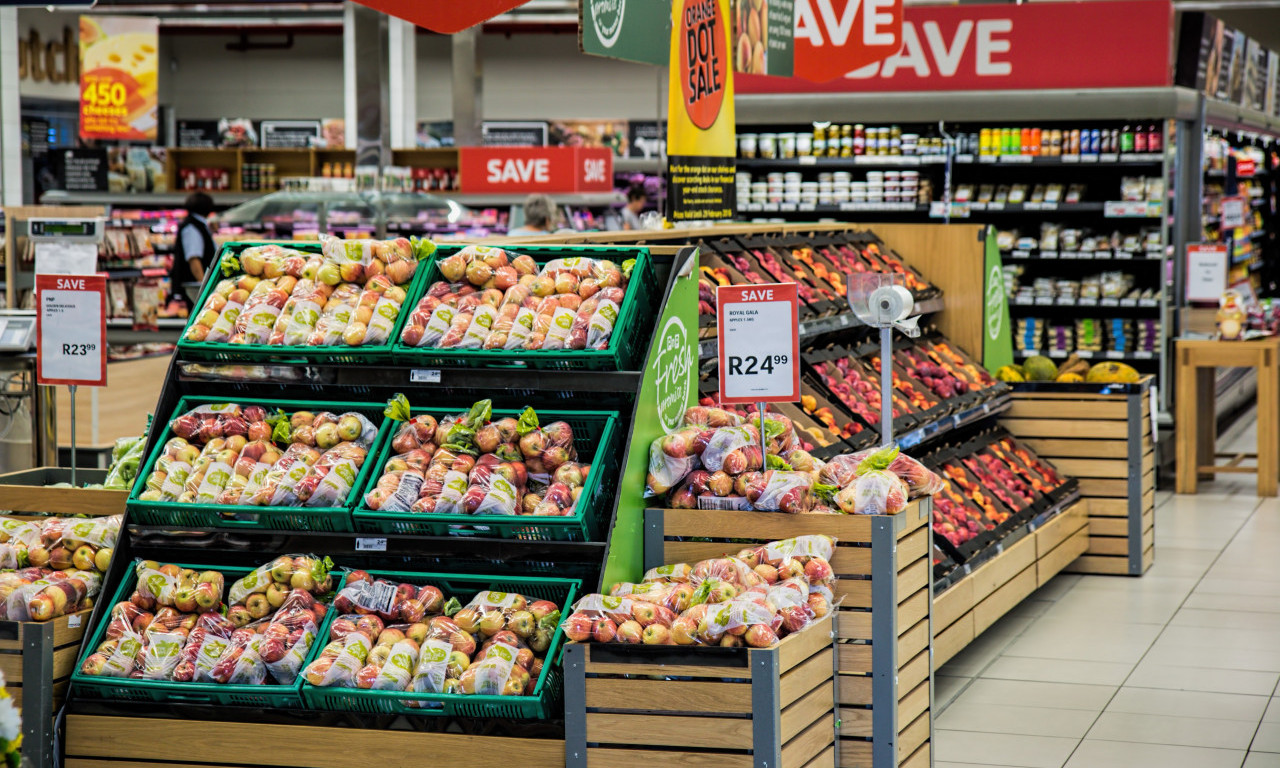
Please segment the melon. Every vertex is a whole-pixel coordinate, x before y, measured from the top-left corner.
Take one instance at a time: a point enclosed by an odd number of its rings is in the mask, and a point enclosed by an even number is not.
[[[1104,362],[1096,364],[1090,368],[1085,378],[1088,383],[1136,383],[1141,375],[1132,367],[1122,363],[1112,362]]]
[[[1047,357],[1037,355],[1028,358],[1023,364],[1024,375],[1027,381],[1053,381],[1057,375],[1057,365]]]

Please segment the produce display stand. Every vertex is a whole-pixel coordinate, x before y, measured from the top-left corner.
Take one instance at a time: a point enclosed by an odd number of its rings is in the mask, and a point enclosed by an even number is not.
[[[547,578],[574,580],[584,591],[597,591],[603,574],[639,572],[642,504],[621,492],[621,487],[641,488],[649,443],[662,432],[655,414],[663,397],[667,409],[680,414],[693,402],[696,378],[690,365],[686,377],[668,375],[660,385],[659,371],[680,372],[680,349],[661,329],[696,312],[696,250],[682,247],[649,247],[652,268],[648,305],[636,309],[638,361],[632,369],[587,371],[511,366],[424,365],[281,358],[260,362],[224,363],[175,355],[154,411],[167,419],[182,398],[227,401],[245,399],[382,404],[395,393],[404,393],[414,407],[462,410],[478,399],[491,398],[496,410],[531,406],[540,411],[609,411],[617,413],[617,479],[601,497],[600,534],[588,540],[550,540],[355,530],[292,530],[192,525],[190,521],[146,522],[129,512],[103,591],[113,595],[135,557],[175,563],[198,561],[229,569],[255,566],[281,553],[312,553],[331,557],[338,566],[407,574],[486,575],[500,583]],[[347,768],[362,755],[377,754],[385,766],[418,766],[427,757],[439,763],[471,764],[478,759],[516,758],[523,766],[563,766],[565,762],[562,703],[552,701],[550,720],[522,719],[493,708],[488,716],[443,713],[411,716],[335,703],[334,710],[286,709],[187,701],[176,695],[160,701],[98,700],[79,693],[74,681],[64,713],[66,768],[100,768],[105,765],[152,766],[306,766]],[[111,605],[104,600],[95,607],[90,629],[103,622]],[[154,429],[145,455],[151,456],[164,430]],[[630,527],[636,536],[607,534]],[[687,338],[687,354],[694,355],[694,337]]]
[[[54,765],[54,715],[64,702],[91,611],[86,610],[65,615],[47,622],[0,621],[0,667],[5,679],[5,688],[22,715],[23,755],[31,760],[33,765]]]
[[[669,765],[714,765],[729,768],[803,768],[835,765],[834,617],[830,615],[770,648],[684,648],[620,645],[569,644],[566,649],[566,765],[570,768],[644,760]],[[680,678],[676,680],[654,679],[667,676]]]
[[[1154,557],[1154,508],[1155,482],[1151,393],[1153,378],[1148,375],[1135,384],[1043,383],[1031,382],[1014,385],[1013,404],[1001,423],[1044,458],[1051,460],[1062,471],[1079,479],[1082,502],[1089,516],[1089,551],[1070,567],[1072,572],[1140,576],[1152,565]]]
[[[936,595],[933,602],[933,662],[935,670],[962,650],[994,623],[1086,551],[1091,539],[1086,505],[1073,499],[1044,513],[1026,527],[1010,534],[998,545],[994,556],[975,567],[968,564],[964,566],[964,576]]]
[[[47,487],[57,483],[71,483],[71,468],[55,467],[39,467],[31,469],[0,474],[0,490],[3,494],[2,509],[18,514],[10,515],[21,519],[25,513],[101,516],[117,515],[124,512],[129,491],[75,487]],[[106,479],[107,469],[76,469],[75,477],[78,484],[102,483]]]
[[[930,765],[932,731],[930,650],[931,604],[930,531],[931,501],[923,498],[896,515],[795,515],[742,511],[650,509],[645,512],[645,556],[647,568],[673,562],[692,562],[757,544],[806,534],[827,534],[838,540],[832,565],[837,577],[837,638],[835,660],[838,733],[836,765],[846,768],[917,768]],[[593,736],[588,714],[587,742],[604,741]],[[795,637],[804,638],[817,628],[809,628]]]

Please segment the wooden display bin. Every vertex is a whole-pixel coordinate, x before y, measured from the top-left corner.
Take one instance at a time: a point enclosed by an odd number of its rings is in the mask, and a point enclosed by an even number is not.
[[[23,513],[49,513],[69,515],[108,516],[124,513],[129,491],[79,488],[53,488],[45,486],[61,482],[71,482],[71,468],[39,467],[32,469],[0,474],[0,493],[4,494],[0,506],[17,514],[11,516],[21,518]],[[76,469],[77,483],[102,483],[105,479],[108,471],[99,469]]]
[[[37,766],[53,765],[53,716],[64,700],[91,611],[85,610],[44,622],[0,621],[0,669],[4,675],[7,691],[22,714],[23,734],[23,754]]]
[[[1016,385],[1012,405],[1000,423],[1065,475],[1078,478],[1081,496],[1087,506],[1090,531],[1090,550],[1070,567],[1072,572],[1140,576],[1154,563],[1155,460],[1150,407],[1150,375],[1133,385],[1108,384]]]
[[[566,751],[568,768],[634,764],[715,766],[721,768],[834,768],[835,763],[834,616],[828,616],[768,649],[569,644],[565,651]]]
[[[737,551],[753,544],[811,534],[835,536],[838,545],[832,563],[838,580],[834,591],[837,598],[836,690],[840,728],[837,746],[838,765],[844,768],[928,768],[932,736],[930,648],[931,574],[930,553],[932,500],[912,502],[904,512],[894,516],[794,515],[761,512],[653,509],[645,510],[645,567],[678,562],[692,562]],[[697,537],[703,541],[676,540]]]
[[[1086,551],[1091,537],[1085,503],[1077,503],[1039,523],[1033,521],[1032,526],[1022,534],[1013,534],[1001,544],[998,553],[936,596],[933,601],[933,662],[935,670],[955,656],[993,624]]]

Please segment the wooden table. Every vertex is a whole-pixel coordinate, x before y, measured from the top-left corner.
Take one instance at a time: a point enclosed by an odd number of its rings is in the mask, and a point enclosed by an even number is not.
[[[1280,461],[1280,336],[1248,341],[1176,340],[1176,369],[1177,493],[1195,494],[1199,479],[1211,480],[1217,473],[1256,473],[1258,496],[1276,496]],[[1219,367],[1251,367],[1257,369],[1257,454],[1219,454],[1216,450],[1215,389],[1215,370]],[[1256,459],[1256,466],[1244,466],[1245,459]],[[1215,463],[1220,458],[1229,459],[1224,465]]]

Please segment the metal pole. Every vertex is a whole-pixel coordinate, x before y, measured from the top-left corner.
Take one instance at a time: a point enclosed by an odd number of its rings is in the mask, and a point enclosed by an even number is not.
[[[881,356],[881,427],[882,445],[890,445],[893,441],[893,421],[892,410],[893,396],[891,358],[892,348],[892,329],[888,327],[880,328]]]
[[[71,485],[76,486],[76,453],[77,441],[76,430],[77,426],[76,419],[76,399],[77,385],[69,385],[70,397],[70,419],[71,441]]]

